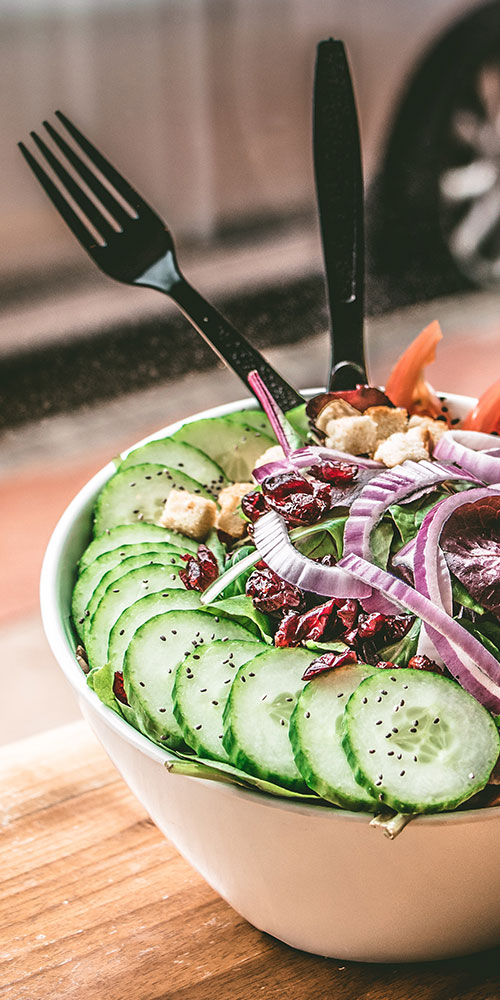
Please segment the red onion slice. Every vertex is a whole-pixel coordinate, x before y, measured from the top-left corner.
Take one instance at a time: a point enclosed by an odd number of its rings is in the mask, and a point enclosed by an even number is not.
[[[441,483],[449,480],[468,479],[467,473],[451,470],[435,462],[425,461],[418,462],[406,461],[402,465],[387,471],[369,482],[352,505],[344,534],[344,554],[352,553],[366,560],[372,560],[371,534],[389,507],[415,495],[420,496],[428,490]],[[390,601],[382,597],[378,593],[362,603],[365,611],[377,611],[384,614],[394,614],[398,612]]]
[[[306,469],[320,460],[333,461],[343,461],[356,465],[361,468],[372,469],[376,472],[384,472],[385,466],[381,463],[334,449],[330,449],[322,446],[307,446],[302,448],[294,450],[289,457],[290,461],[298,468],[302,468]]]
[[[473,431],[452,431],[444,432],[434,449],[434,457],[440,461],[451,462],[471,473],[484,483],[495,484],[500,482],[500,457],[499,440],[497,436]]]
[[[354,580],[351,575],[335,566],[331,567],[322,565],[301,554],[294,546],[289,537],[286,523],[282,517],[271,510],[258,519],[254,526],[254,540],[261,557],[271,569],[275,572],[286,582],[293,584],[303,590],[327,597],[350,598],[363,598],[370,595],[372,588]]]
[[[500,664],[476,638],[464,629],[440,607],[405,583],[352,552],[340,560],[336,567],[351,573],[356,579],[378,591],[401,609],[405,609],[420,618],[428,628],[429,632],[449,671],[461,685],[465,689],[493,713],[500,713]]]

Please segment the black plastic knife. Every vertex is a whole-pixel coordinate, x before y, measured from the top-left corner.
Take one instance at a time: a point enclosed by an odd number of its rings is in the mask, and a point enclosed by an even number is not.
[[[367,382],[363,336],[364,314],[364,225],[363,180],[358,120],[350,72],[343,42],[330,39],[318,44],[314,88],[314,124],[313,141],[315,177],[330,315],[331,358],[327,389],[346,390]]]

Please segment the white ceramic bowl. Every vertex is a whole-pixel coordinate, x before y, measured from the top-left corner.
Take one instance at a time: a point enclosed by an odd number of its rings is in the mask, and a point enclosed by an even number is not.
[[[76,563],[90,537],[91,514],[97,493],[115,469],[110,463],[81,490],[60,519],[47,549],[41,579],[41,601],[44,626],[53,651],[76,694],[83,713],[122,776],[158,826],[210,885],[252,924],[292,946],[324,956],[356,961],[387,962],[437,959],[476,951],[500,944],[500,807],[416,817],[393,842],[363,814],[299,804],[242,788],[168,773],[164,765],[169,753],[158,748],[102,704],[88,686],[74,656],[74,641],[70,623],[70,602]],[[450,408],[458,417],[467,412],[474,400],[449,396]],[[210,417],[254,405],[248,400],[197,414]],[[159,437],[179,425],[154,434]]]

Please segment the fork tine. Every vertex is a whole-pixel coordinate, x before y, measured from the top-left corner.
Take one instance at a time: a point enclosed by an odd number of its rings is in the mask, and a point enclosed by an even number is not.
[[[113,166],[61,111],[57,110],[56,115],[73,138],[80,146],[89,158],[98,168],[105,177],[113,184],[116,189],[134,209],[149,208],[139,194]]]
[[[18,145],[22,154],[48,196],[72,232],[87,252],[91,253],[95,246],[95,238],[85,226],[40,164],[23,143],[19,141]]]
[[[42,123],[49,134],[84,181],[119,224],[123,227],[132,218],[122,205],[102,183],[99,179],[58,132],[47,120]]]
[[[30,134],[39,149],[66,189],[104,239],[108,239],[115,231],[96,205],[88,197],[45,143],[33,130]]]

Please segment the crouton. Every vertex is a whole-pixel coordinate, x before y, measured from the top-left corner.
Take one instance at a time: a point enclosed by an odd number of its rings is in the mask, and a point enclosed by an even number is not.
[[[381,462],[391,468],[407,460],[418,461],[424,460],[429,458],[430,435],[427,429],[419,426],[411,429],[406,432],[398,432],[393,434],[380,444],[375,451],[374,459]]]
[[[216,522],[217,528],[226,534],[235,539],[243,537],[247,529],[247,522],[240,515],[239,510],[242,497],[255,488],[253,483],[240,482],[232,484],[224,488],[219,495],[218,500],[220,507],[217,516]]]
[[[254,465],[255,469],[259,467],[274,461],[283,461],[285,457],[283,450],[278,444],[269,448],[259,456]]]
[[[326,432],[326,428],[329,421],[349,416],[361,416],[361,413],[345,400],[340,398],[331,400],[325,405],[316,418],[315,425],[321,431]]]
[[[407,429],[408,419],[408,412],[404,409],[395,407],[379,406],[368,407],[364,414],[370,417],[375,423],[377,427],[377,436],[376,443],[377,445],[390,436],[395,433],[402,432]]]
[[[429,417],[416,415],[410,417],[408,426],[410,430],[416,427],[423,427],[428,430],[431,440],[434,447],[448,428],[446,422],[443,420],[435,420]]]
[[[326,426],[326,435],[325,445],[330,448],[355,455],[368,454],[375,450],[377,434],[377,424],[368,416],[362,415],[360,416],[347,416],[329,420]]]
[[[184,491],[173,489],[168,496],[159,523],[166,528],[180,532],[199,541],[204,541],[211,530],[215,525],[218,511],[216,503],[212,500]]]

